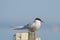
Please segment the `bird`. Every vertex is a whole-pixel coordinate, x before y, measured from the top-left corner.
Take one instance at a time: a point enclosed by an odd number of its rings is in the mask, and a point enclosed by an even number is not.
[[[13,29],[16,30],[18,30],[27,29],[32,32],[34,32],[38,30],[41,26],[42,25],[40,24],[45,22],[43,20],[39,18],[35,18],[34,21],[23,26],[14,26],[17,27]]]

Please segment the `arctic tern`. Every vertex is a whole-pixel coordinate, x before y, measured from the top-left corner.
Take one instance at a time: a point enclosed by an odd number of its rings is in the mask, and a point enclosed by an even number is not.
[[[15,30],[18,30],[27,29],[32,32],[34,32],[38,30],[41,26],[41,24],[43,21],[39,18],[35,18],[35,20],[31,23],[26,24],[28,25],[20,26],[14,26],[17,27],[13,29]]]

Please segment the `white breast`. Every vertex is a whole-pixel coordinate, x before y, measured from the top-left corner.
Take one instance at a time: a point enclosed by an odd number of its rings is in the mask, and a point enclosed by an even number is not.
[[[41,22],[38,20],[36,20],[35,25],[36,25],[36,29],[39,29],[41,25]]]
[[[34,22],[29,25],[28,24],[29,30],[31,30],[29,29],[35,30],[35,31],[39,29],[41,25],[41,22],[39,20],[35,20]]]

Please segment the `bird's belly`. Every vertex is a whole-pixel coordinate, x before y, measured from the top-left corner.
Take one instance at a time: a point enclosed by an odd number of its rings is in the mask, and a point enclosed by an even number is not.
[[[35,26],[33,28],[35,31],[39,29],[40,28],[40,24],[35,24]]]
[[[36,23],[38,22],[34,23],[33,24],[29,26],[29,30],[31,31],[35,31],[39,29],[40,27],[40,23]]]
[[[38,30],[40,27],[40,25],[38,25],[34,27],[36,28],[34,29]]]

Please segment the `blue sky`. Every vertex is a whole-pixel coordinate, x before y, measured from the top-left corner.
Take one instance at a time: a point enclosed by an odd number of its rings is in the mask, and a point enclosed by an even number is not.
[[[60,28],[59,25],[60,27],[60,0],[0,0],[0,40],[12,40],[12,38],[13,34],[17,32],[22,32],[20,31],[15,31],[10,29],[10,26],[19,25],[24,25],[28,23],[33,21],[36,17],[38,17],[44,20],[45,21],[44,25],[43,23],[41,27],[36,34],[38,35],[35,36],[41,37],[42,40],[60,40],[59,36],[60,38],[60,30],[59,32]],[[58,31],[56,32],[52,32],[50,29],[51,24],[52,25],[57,25],[58,29]],[[24,30],[23,29],[23,31],[24,31]],[[38,33],[39,33],[40,34],[38,34]]]

